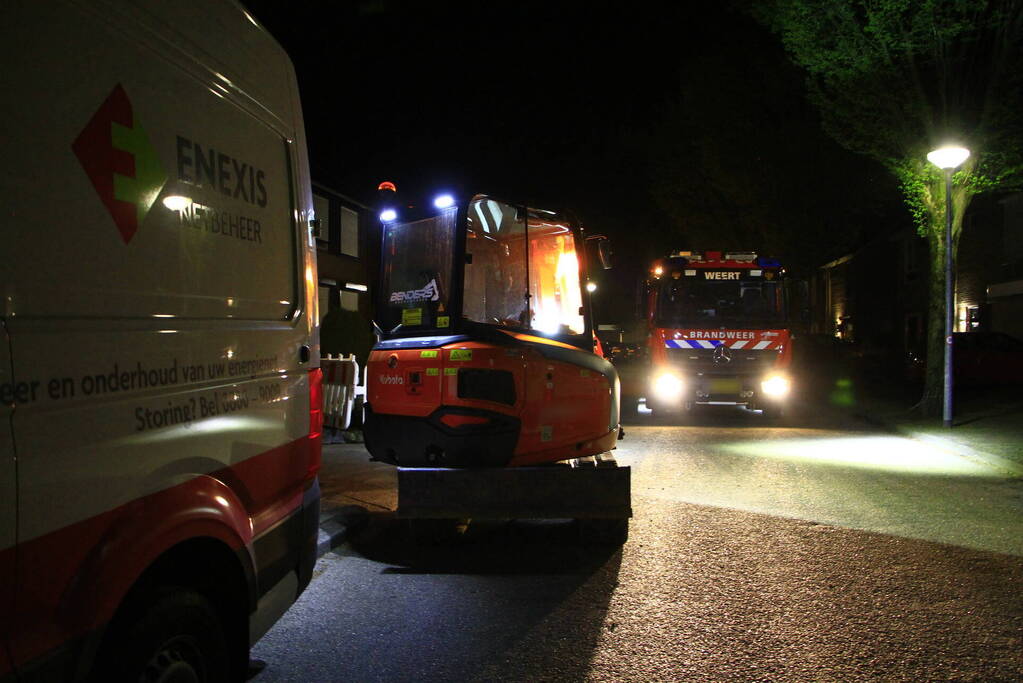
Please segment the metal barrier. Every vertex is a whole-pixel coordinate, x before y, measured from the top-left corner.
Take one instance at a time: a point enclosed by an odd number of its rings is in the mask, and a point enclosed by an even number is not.
[[[361,407],[365,394],[365,378],[360,376],[359,365],[354,355],[336,357],[329,355],[321,359],[321,365],[323,378],[324,420],[324,427],[340,431],[349,429],[355,422],[361,424]]]

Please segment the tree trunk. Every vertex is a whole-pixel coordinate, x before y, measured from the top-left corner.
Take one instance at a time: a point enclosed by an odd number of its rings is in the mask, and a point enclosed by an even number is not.
[[[945,253],[944,224],[940,226],[933,226],[928,232],[930,273],[928,299],[926,371],[923,395],[918,405],[919,414],[924,417],[941,417],[943,410],[944,386],[945,300]]]

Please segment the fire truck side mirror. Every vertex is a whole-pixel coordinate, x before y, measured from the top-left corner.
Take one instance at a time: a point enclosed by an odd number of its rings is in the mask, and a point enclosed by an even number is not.
[[[598,241],[597,246],[598,255],[601,262],[602,267],[606,270],[613,267],[613,251],[609,241],[605,239]]]
[[[607,237],[601,234],[586,236],[585,241],[596,243],[597,255],[604,270],[613,268],[613,250]]]

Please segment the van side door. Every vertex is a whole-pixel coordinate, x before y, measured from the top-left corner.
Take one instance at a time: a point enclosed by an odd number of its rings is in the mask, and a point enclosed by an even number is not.
[[[13,613],[12,597],[15,572],[16,534],[16,465],[12,434],[12,421],[14,385],[6,326],[0,319],[0,614],[9,615]],[[9,648],[9,629],[13,627],[8,618],[0,619],[0,680],[11,674],[11,664]]]

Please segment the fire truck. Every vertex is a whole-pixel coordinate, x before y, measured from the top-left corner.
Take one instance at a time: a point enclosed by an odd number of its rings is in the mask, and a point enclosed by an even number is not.
[[[792,359],[785,270],[779,261],[750,252],[678,251],[653,263],[645,279],[641,299],[646,325],[649,360],[642,386],[627,390],[627,398],[635,401],[637,392],[645,392],[647,408],[656,413],[685,413],[697,405],[738,405],[762,411],[765,416],[780,417],[793,386],[788,370]]]

